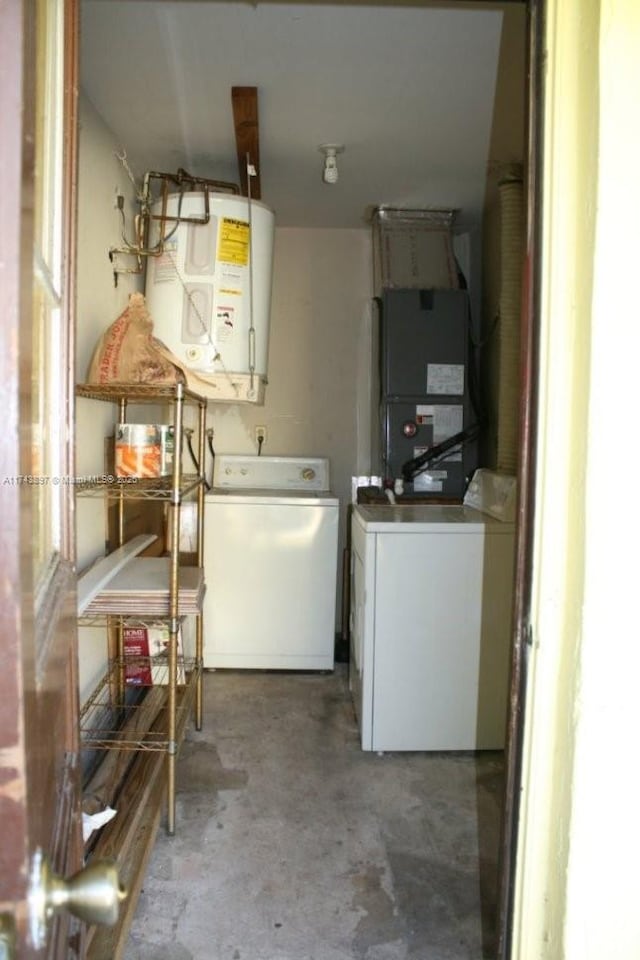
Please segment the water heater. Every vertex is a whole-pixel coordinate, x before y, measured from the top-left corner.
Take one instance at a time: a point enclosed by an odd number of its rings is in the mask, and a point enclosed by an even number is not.
[[[164,217],[161,221],[163,201],[159,200],[152,208],[152,241],[156,242],[161,229],[164,238],[161,254],[148,258],[146,285],[146,303],[154,324],[154,335],[166,345],[186,372],[189,386],[205,396],[222,401],[263,403],[267,369],[274,229],[274,214],[265,204],[242,196],[208,193],[208,222],[180,222],[180,218],[196,221],[206,219],[204,195],[199,192],[168,195]]]

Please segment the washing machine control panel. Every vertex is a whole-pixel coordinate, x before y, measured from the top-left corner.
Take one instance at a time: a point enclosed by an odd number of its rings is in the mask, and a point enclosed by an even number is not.
[[[270,457],[251,455],[230,455],[224,454],[216,456],[214,463],[214,487],[241,489],[249,488],[259,489],[329,491],[329,462],[327,458]]]

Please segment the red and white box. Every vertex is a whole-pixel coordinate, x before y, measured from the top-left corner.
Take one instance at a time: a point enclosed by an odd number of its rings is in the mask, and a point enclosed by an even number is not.
[[[125,680],[128,685],[137,686],[167,685],[169,672],[167,654],[169,639],[169,624],[159,623],[136,626],[126,625],[123,631],[125,663]],[[185,684],[185,676],[181,628],[178,632],[178,656],[177,679],[178,684]]]
[[[164,424],[150,424],[120,423],[116,425],[115,442],[115,472],[117,477],[133,477],[145,479],[157,478],[171,475],[173,466],[174,439],[172,426]]]

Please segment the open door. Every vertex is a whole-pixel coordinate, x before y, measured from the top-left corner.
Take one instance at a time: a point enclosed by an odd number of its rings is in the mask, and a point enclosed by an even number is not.
[[[530,616],[533,557],[533,529],[535,505],[536,445],[537,432],[536,411],[538,397],[540,292],[542,207],[541,203],[542,135],[544,99],[545,52],[544,48],[546,0],[527,0],[528,25],[527,142],[527,226],[521,312],[521,341],[520,460],[518,472],[518,523],[514,603],[514,633],[512,647],[510,689],[507,724],[505,801],[499,857],[497,936],[497,960],[510,960],[512,952],[514,896],[522,775],[525,704],[531,646]]]
[[[83,956],[83,926],[65,908],[86,914],[86,891],[77,881],[71,889],[60,880],[74,874],[82,865],[77,673],[73,476],[72,329],[76,115],[77,0],[11,0],[0,4],[0,287],[0,386],[3,420],[0,435],[0,580],[2,595],[0,614],[0,956],[54,960]]]
[[[2,602],[2,668],[0,672],[0,820],[3,837],[0,876],[0,908],[6,957],[42,956],[41,943],[47,943],[47,957],[82,956],[79,932],[63,914],[44,930],[30,913],[28,898],[37,881],[40,859],[46,856],[54,872],[65,876],[81,867],[80,794],[77,729],[76,650],[72,485],[61,482],[72,473],[70,299],[71,209],[69,187],[74,151],[74,102],[63,90],[72,90],[75,50],[63,46],[62,2],[17,0],[0,5],[0,61],[3,65],[0,145],[3,180],[0,220],[2,279],[0,354],[4,428],[0,436],[2,455],[2,496],[0,500]]]

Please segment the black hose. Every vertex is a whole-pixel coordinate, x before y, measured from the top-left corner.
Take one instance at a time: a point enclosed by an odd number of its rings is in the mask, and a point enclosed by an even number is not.
[[[187,444],[191,459],[195,467],[197,474],[200,475],[201,471],[200,466],[193,450],[191,439],[193,431],[189,429],[184,431],[187,440]],[[211,487],[207,481],[205,477],[204,480],[205,489],[210,491]]]
[[[401,471],[404,480],[408,482],[426,469],[435,461],[439,460],[460,444],[470,442],[479,436],[481,425],[476,423],[441,442],[430,447],[424,453],[402,465]]]
[[[213,487],[214,475],[215,451],[213,445],[213,428],[207,432],[209,452],[210,451],[212,461],[211,470],[211,482],[210,484],[205,481],[206,489],[210,490]]]

